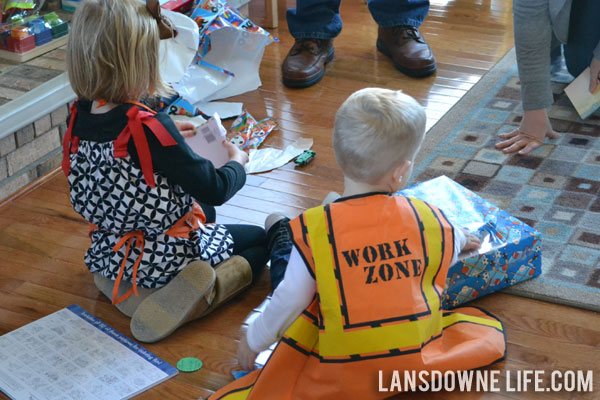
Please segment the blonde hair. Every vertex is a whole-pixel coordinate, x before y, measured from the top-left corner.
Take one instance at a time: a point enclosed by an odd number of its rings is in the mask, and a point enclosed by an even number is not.
[[[91,100],[104,99],[111,103],[118,104],[139,99],[144,96],[170,92],[159,75],[159,32],[157,23],[141,0],[85,0],[78,8],[73,19],[67,47],[67,69],[72,88],[79,97]]]
[[[391,169],[406,161],[413,161],[420,147],[424,137],[426,121],[425,111],[413,98],[399,91],[377,88],[365,88],[354,93],[343,103],[336,115],[333,136],[333,144],[336,161],[346,176],[358,182],[373,183],[378,181]]]

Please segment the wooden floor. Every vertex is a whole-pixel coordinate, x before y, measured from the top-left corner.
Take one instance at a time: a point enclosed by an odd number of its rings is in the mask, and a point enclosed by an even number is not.
[[[422,30],[434,51],[438,62],[438,73],[433,77],[419,80],[407,78],[395,70],[390,61],[375,50],[377,26],[371,19],[364,1],[345,0],[342,6],[344,30],[336,42],[336,58],[329,66],[321,83],[309,89],[293,90],[282,87],[280,66],[292,42],[285,24],[285,7],[280,3],[281,27],[274,32],[282,41],[267,47],[261,68],[262,86],[259,90],[237,97],[256,118],[272,116],[280,123],[280,129],[267,138],[266,145],[280,147],[302,136],[314,138],[317,157],[310,165],[297,170],[290,166],[257,176],[249,176],[247,185],[226,205],[219,208],[219,221],[228,223],[242,221],[261,225],[266,215],[273,210],[282,210],[294,215],[307,208],[318,204],[329,190],[342,191],[342,176],[332,156],[331,131],[336,109],[351,92],[367,86],[379,86],[403,90],[418,99],[427,109],[429,127],[441,118],[513,45],[511,0],[432,0],[431,9]],[[122,332],[130,335],[128,319],[119,313],[95,287],[83,263],[83,255],[89,243],[86,223],[71,209],[65,177],[57,173],[41,185],[0,207],[0,335],[71,304],[76,303]],[[595,369],[595,394],[578,396],[562,393],[468,393],[407,395],[403,398],[436,399],[455,399],[600,398],[600,314],[501,294],[495,294],[475,303],[503,319],[508,339],[508,358],[494,367],[502,371],[526,369]],[[268,276],[264,274],[258,284],[209,317],[187,325],[162,342],[146,347],[173,365],[182,357],[193,356],[203,359],[204,367],[197,373],[184,373],[140,396],[144,399],[191,399],[205,397],[231,380],[230,371],[234,368],[239,326],[250,311],[261,303],[268,291]],[[263,11],[258,3],[250,9],[255,22],[262,24]]]

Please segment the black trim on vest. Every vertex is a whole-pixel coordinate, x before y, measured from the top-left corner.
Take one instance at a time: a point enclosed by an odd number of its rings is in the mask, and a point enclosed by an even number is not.
[[[412,210],[419,227],[420,231],[421,239],[421,243],[423,252],[424,262],[424,266],[422,275],[421,280],[421,284],[420,288],[424,300],[430,313],[431,313],[431,307],[429,304],[426,296],[423,289],[423,282],[425,278],[427,269],[429,268],[429,257],[427,251],[427,247],[425,242],[424,229],[424,225],[420,217],[418,212],[414,206],[410,198],[406,197],[406,199]]]
[[[446,233],[443,225],[439,217],[437,212],[431,207],[431,205],[426,202],[424,203],[431,211],[438,223],[439,224],[442,238],[441,247],[442,247],[440,260],[440,264],[435,274],[431,283],[434,290],[437,294],[440,299],[440,310],[442,301],[441,295],[438,291],[435,282],[439,274],[439,273],[443,266],[446,244]]]

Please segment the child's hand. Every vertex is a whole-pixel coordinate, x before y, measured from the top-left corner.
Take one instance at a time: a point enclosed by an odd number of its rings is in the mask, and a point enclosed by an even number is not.
[[[464,232],[467,240],[465,245],[462,250],[462,251],[467,252],[475,251],[479,249],[481,245],[481,242],[479,238],[469,233],[465,230],[463,229]]]
[[[241,338],[238,347],[238,362],[242,369],[246,371],[251,371],[255,369],[255,365],[254,362],[258,354],[250,349],[247,340],[247,329],[244,325],[240,331]]]
[[[185,137],[189,137],[194,136],[196,132],[195,129],[195,125],[190,122],[178,121],[174,121],[175,124],[180,133]]]
[[[229,157],[229,161],[235,161],[239,163],[243,166],[248,162],[248,156],[245,152],[241,150],[235,145],[224,139],[223,145],[227,150]]]

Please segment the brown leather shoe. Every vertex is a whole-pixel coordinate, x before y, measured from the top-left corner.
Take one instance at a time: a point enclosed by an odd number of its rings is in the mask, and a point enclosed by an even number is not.
[[[435,58],[431,49],[419,31],[417,27],[401,26],[387,28],[379,27],[378,31],[377,48],[381,52],[391,58],[396,68],[405,74],[412,77],[423,77],[428,76],[434,73],[436,69],[436,63]]]
[[[325,64],[332,60],[334,55],[333,39],[296,39],[295,43],[287,55],[282,66],[282,75],[284,85],[294,88],[302,88],[310,86],[316,83],[323,77],[325,70]]]

